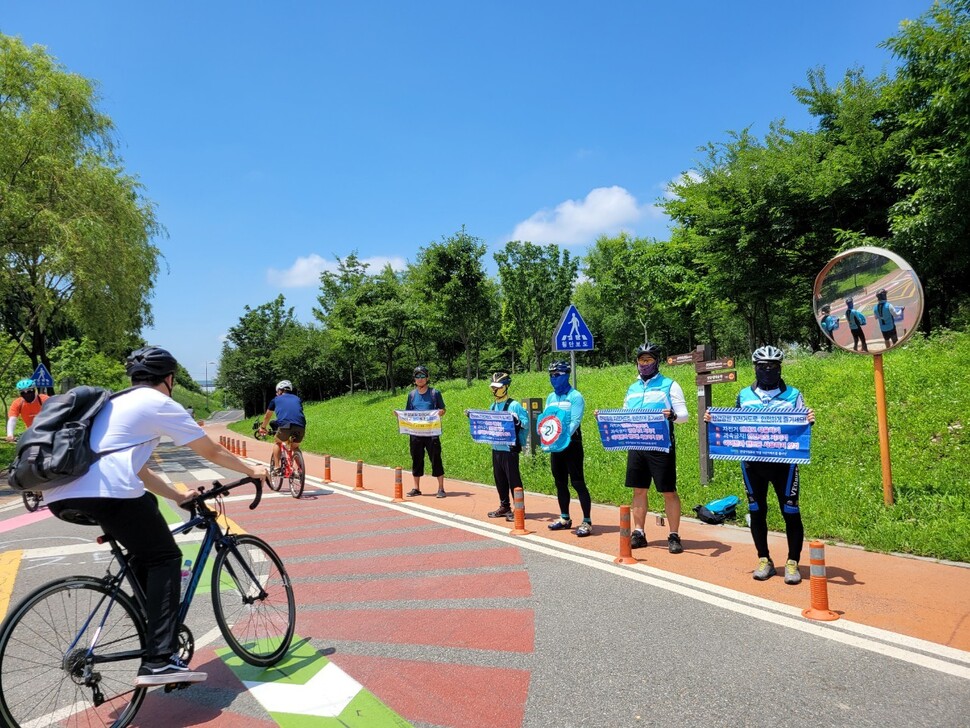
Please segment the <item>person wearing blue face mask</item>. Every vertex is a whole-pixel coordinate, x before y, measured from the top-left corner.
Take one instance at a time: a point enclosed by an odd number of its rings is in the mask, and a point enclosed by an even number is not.
[[[633,489],[631,548],[646,548],[645,523],[648,507],[648,491],[652,481],[658,493],[662,494],[665,504],[665,513],[669,524],[668,551],[673,554],[683,553],[683,548],[678,531],[681,517],[681,501],[676,489],[676,454],[673,423],[686,422],[689,416],[683,391],[679,384],[659,372],[660,347],[648,342],[638,347],[635,354],[639,378],[628,388],[622,409],[661,411],[670,423],[670,449],[669,453],[630,449],[627,454],[626,487]]]
[[[553,392],[547,396],[546,407],[554,406],[569,414],[569,445],[563,450],[550,453],[551,469],[555,484],[561,514],[560,519],[548,525],[549,529],[554,531],[572,529],[572,521],[569,514],[570,498],[569,483],[576,492],[583,514],[583,521],[575,531],[578,538],[592,535],[591,510],[591,496],[585,482],[584,471],[584,453],[580,426],[585,407],[585,401],[582,395],[569,384],[570,364],[564,361],[555,361],[548,368]]]

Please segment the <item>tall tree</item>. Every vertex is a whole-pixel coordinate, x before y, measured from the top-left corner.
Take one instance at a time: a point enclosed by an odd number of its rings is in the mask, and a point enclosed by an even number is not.
[[[489,309],[492,304],[488,291],[488,282],[482,261],[486,248],[480,240],[468,234],[464,227],[450,237],[428,245],[420,250],[413,274],[417,294],[427,298],[439,338],[444,344],[449,339],[459,343],[465,356],[465,382],[470,385],[473,378],[473,345],[482,338],[491,317]]]
[[[893,248],[909,260],[923,280],[927,295],[927,327],[932,324],[948,325],[957,307],[970,301],[970,218],[967,214],[967,201],[970,196],[970,6],[970,0],[943,0],[935,3],[918,21],[902,23],[900,32],[884,44],[902,61],[891,91],[903,126],[907,169],[899,176],[899,185],[905,195],[892,210]]]
[[[120,355],[131,343],[132,336],[152,321],[149,300],[158,268],[159,251],[151,242],[160,231],[151,202],[143,197],[140,183],[125,173],[113,145],[111,120],[97,108],[98,99],[91,81],[64,69],[39,46],[27,47],[21,40],[0,34],[0,252],[7,263],[0,272],[0,325],[11,338],[18,341],[34,363],[50,364],[48,349],[64,336],[87,335],[105,352]]]
[[[563,311],[570,302],[580,262],[557,245],[540,246],[526,241],[509,241],[503,249],[495,254],[505,307],[504,314],[512,317],[515,324],[513,331],[517,331],[530,342],[537,370],[541,370],[543,357],[552,350],[551,342],[555,327]]]

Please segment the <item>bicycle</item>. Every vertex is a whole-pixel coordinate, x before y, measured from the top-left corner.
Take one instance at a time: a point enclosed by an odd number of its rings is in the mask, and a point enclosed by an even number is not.
[[[29,512],[36,512],[43,503],[43,493],[39,491],[22,491],[22,497],[25,509]]]
[[[41,726],[128,726],[142,705],[148,688],[134,686],[134,677],[146,653],[146,597],[121,546],[104,534],[96,540],[109,545],[113,557],[103,577],[74,576],[57,579],[33,591],[15,607],[0,628],[0,720],[10,728]],[[177,535],[198,528],[205,531],[189,582],[179,605],[178,656],[189,663],[196,643],[185,619],[212,550],[216,551],[211,580],[214,616],[219,629],[232,651],[247,663],[263,667],[274,665],[287,653],[295,631],[295,605],[292,586],[282,561],[269,545],[253,535],[224,532],[218,521],[224,510],[223,496],[236,487],[250,483],[256,484],[256,495],[249,508],[256,509],[262,496],[262,480],[245,478],[225,484],[214,482],[210,490],[200,493],[191,504],[192,517],[172,531]],[[96,526],[91,519],[76,513],[73,522]],[[166,692],[188,685],[165,685]],[[214,508],[206,502],[218,498]]]
[[[277,463],[275,452],[271,455],[270,464],[270,487],[275,491],[280,491],[284,482],[287,482],[291,495],[298,500],[302,495],[305,485],[305,466],[302,452],[299,447],[294,448],[295,440],[291,435],[286,441],[280,444],[281,463]]]

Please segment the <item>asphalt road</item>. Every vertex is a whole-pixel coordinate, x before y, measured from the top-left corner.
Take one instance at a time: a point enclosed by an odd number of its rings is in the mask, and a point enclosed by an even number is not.
[[[235,666],[214,626],[205,594],[198,596],[188,622],[199,643],[193,666],[210,673],[208,682],[170,695],[152,693],[136,726],[411,725],[421,728],[612,727],[659,725],[712,726],[966,726],[970,712],[970,654],[953,650],[932,651],[924,644],[877,630],[859,634],[838,623],[820,624],[793,617],[790,608],[658,570],[632,569],[570,544],[510,537],[507,527],[444,513],[414,502],[395,504],[382,495],[315,483],[300,502],[287,496],[267,497],[256,511],[246,509],[247,495],[227,502],[227,514],[244,529],[264,538],[281,554],[293,579],[298,604],[297,643],[303,665],[334,665],[361,690],[354,710],[326,719],[319,705],[329,689],[320,676],[313,690],[290,692],[281,704],[271,690],[293,682],[293,669],[269,670],[254,678]],[[2,582],[14,602],[38,584],[64,574],[104,572],[103,552],[89,547],[96,530],[64,524],[41,513],[30,518],[9,495],[0,506],[0,557],[22,550],[15,576]],[[190,484],[218,476],[189,451],[162,447],[157,464],[172,480]]]

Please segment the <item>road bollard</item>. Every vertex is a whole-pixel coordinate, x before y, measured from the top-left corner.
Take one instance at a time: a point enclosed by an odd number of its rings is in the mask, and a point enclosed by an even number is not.
[[[328,483],[332,482],[331,471],[331,456],[328,454],[325,455],[324,478],[324,482]]]
[[[613,560],[615,563],[624,564],[635,564],[639,562],[633,557],[631,546],[631,507],[625,505],[620,507],[619,556]]]
[[[353,490],[358,491],[366,490],[363,484],[363,461],[358,459],[357,463],[356,478],[355,486]]]
[[[403,494],[402,467],[395,467],[394,496],[391,502],[404,502]]]
[[[510,535],[527,535],[532,533],[525,528],[524,490],[518,487],[513,490],[513,501],[514,527],[509,531]]]
[[[820,541],[811,541],[810,546],[810,577],[811,607],[802,611],[802,615],[806,618],[823,621],[833,621],[839,619],[840,615],[830,610],[828,605],[827,582],[824,552],[824,543]]]
[[[247,457],[247,447],[246,442],[244,439],[242,442],[242,446],[241,453],[242,457]]]

